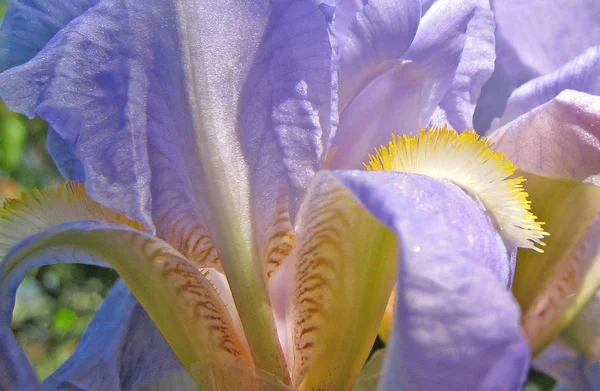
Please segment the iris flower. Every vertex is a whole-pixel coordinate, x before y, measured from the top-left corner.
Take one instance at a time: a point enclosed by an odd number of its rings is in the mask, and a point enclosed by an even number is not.
[[[4,53],[0,95],[10,108],[30,116],[39,115],[51,124],[48,147],[64,176],[84,182],[86,187],[71,182],[5,205],[2,217],[0,386],[10,389],[37,389],[36,377],[9,330],[16,286],[30,267],[57,262],[79,262],[113,266],[123,279],[110,293],[73,356],[43,383],[44,389],[184,389],[199,384],[202,389],[351,390],[371,349],[394,285],[394,323],[381,374],[361,377],[356,387],[385,389],[518,389],[526,377],[533,348],[549,343],[567,311],[560,307],[547,322],[521,323],[521,308],[509,290],[515,275],[516,248],[533,255],[544,234],[531,212],[519,177],[513,177],[514,159],[533,186],[528,187],[535,204],[551,205],[538,214],[554,228],[564,225],[564,241],[545,252],[565,260],[561,245],[577,245],[586,235],[596,193],[585,183],[559,181],[546,171],[573,150],[544,148],[544,141],[560,135],[576,144],[590,134],[599,111],[592,96],[569,92],[506,125],[495,134],[496,150],[472,132],[459,134],[443,127],[388,142],[392,132],[415,132],[419,125],[448,123],[456,129],[470,128],[474,104],[493,66],[493,17],[486,2],[434,2],[388,1],[324,3],[305,1],[249,2],[155,1],[150,8],[146,2],[110,0],[59,4],[15,2],[8,11],[1,40]],[[586,211],[570,219],[562,207],[573,195],[588,194],[577,199]],[[543,173],[515,148],[520,142],[534,149]],[[575,180],[587,173],[578,162],[566,166]],[[578,305],[589,290],[589,284],[574,285]],[[549,189],[568,189],[551,202],[544,199]],[[527,297],[543,301],[545,291],[533,289]],[[585,156],[597,157],[598,146],[592,145]],[[541,324],[546,329],[530,334],[528,327]],[[364,161],[374,171],[356,170]]]

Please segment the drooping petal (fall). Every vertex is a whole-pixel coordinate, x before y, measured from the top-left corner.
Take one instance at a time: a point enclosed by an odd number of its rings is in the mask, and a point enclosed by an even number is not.
[[[315,178],[302,205],[296,225],[297,237],[292,253],[293,265],[288,326],[292,334],[292,382],[300,390],[350,390],[370,352],[378,331],[385,305],[394,284],[397,271],[397,249],[395,235],[364,209],[336,177],[338,173],[322,171]]]
[[[2,314],[4,322],[10,322],[17,285],[29,268],[55,262],[99,263],[115,268],[148,312],[183,364],[199,384],[209,389],[213,385],[227,389],[236,389],[241,379],[251,374],[252,361],[248,348],[236,331],[226,308],[213,284],[187,260],[163,241],[137,229],[141,225],[92,201],[80,186],[68,185],[27,196],[21,201],[14,201],[4,206],[0,227],[2,292],[3,300]],[[222,374],[234,367],[243,369],[245,365],[246,371],[240,371],[239,376],[227,377]],[[134,371],[129,376],[131,381],[141,374]],[[135,305],[134,301],[122,301],[124,306]],[[125,308],[121,315],[127,317],[132,314]],[[194,367],[202,367],[203,371],[194,371]]]
[[[44,381],[42,389],[55,390],[70,387],[80,390],[133,390],[155,382],[165,382],[177,376],[181,382],[187,377],[187,383],[194,388],[182,388],[180,382],[178,390],[197,389],[196,384],[175,355],[160,332],[145,311],[129,291],[121,279],[112,289],[86,331],[75,352],[60,368]]]
[[[509,266],[509,254],[499,233],[479,203],[454,184],[420,175],[395,172],[343,172],[335,175],[354,194],[358,201],[380,221],[395,231],[398,237],[399,261],[397,309],[395,327],[390,341],[379,390],[482,389],[515,390],[521,385],[527,375],[530,353],[526,340],[520,330],[520,313],[517,304],[506,289],[503,273],[497,272]]]

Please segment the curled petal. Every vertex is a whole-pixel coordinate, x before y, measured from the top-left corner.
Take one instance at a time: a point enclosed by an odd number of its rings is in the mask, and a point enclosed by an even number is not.
[[[373,75],[368,85],[365,85],[340,116],[338,130],[330,151],[331,162],[329,167],[333,169],[359,169],[369,153],[373,152],[374,148],[387,143],[392,133],[400,134],[418,130],[422,97],[428,94],[424,87],[429,80],[423,67],[416,63],[405,61],[387,61],[379,66],[379,74]]]
[[[371,0],[363,3],[351,0],[337,2],[335,30],[338,37],[339,49],[339,101],[340,111],[344,111],[346,107],[378,71],[380,64],[388,60],[400,60],[412,42],[418,29],[421,13],[421,6],[420,1],[412,0],[408,1],[388,0]]]
[[[520,330],[520,314],[517,304],[507,290],[502,271],[510,266],[508,252],[498,232],[479,204],[454,184],[414,174],[382,172],[340,172],[335,175],[355,196],[359,202],[381,222],[397,233],[400,248],[396,319],[379,387],[380,390],[408,389],[413,390],[447,389],[484,390],[514,390],[521,386],[527,374],[530,354],[526,341]]]
[[[2,304],[0,308],[2,319],[9,325],[14,305],[14,292],[28,269],[48,263],[65,262],[89,263],[112,266],[120,274],[155,322],[187,370],[199,365],[207,370],[192,374],[197,382],[210,389],[211,384],[227,389],[238,383],[249,371],[253,364],[245,340],[238,335],[230,316],[214,285],[206,276],[208,272],[202,273],[165,242],[139,230],[141,225],[91,200],[81,186],[69,185],[27,195],[20,201],[11,201],[5,205],[0,216],[0,255],[3,259],[0,265]],[[115,301],[121,310],[116,311],[126,319],[135,303],[128,295],[123,302]],[[221,375],[232,366],[249,368],[237,377],[226,378]],[[119,373],[135,385],[136,373]],[[152,323],[148,321],[148,337],[153,332]]]
[[[492,2],[497,25],[497,39],[499,44],[508,46],[515,52],[524,66],[531,69],[538,75],[546,74],[556,69],[592,46],[600,44],[600,23],[598,17],[599,8],[594,0],[580,0],[576,1],[560,0],[549,3],[543,0],[537,0],[525,2],[517,0],[495,0]],[[515,62],[512,72],[517,74],[519,62]],[[501,62],[510,62],[510,58],[498,56]],[[538,22],[531,23],[532,19]]]
[[[100,0],[69,0],[56,2],[41,0],[15,0],[10,2],[0,30],[0,69],[5,70],[24,63],[34,57],[57,32],[72,20],[96,4]]]
[[[496,142],[496,149],[506,154],[521,170],[551,178],[580,181],[588,179],[593,181],[593,177],[600,173],[600,98],[576,91],[567,90],[560,93],[557,97],[510,122],[490,135],[490,139]]]
[[[419,119],[419,125],[424,126],[433,121],[449,121],[457,129],[470,128],[475,103],[479,95],[481,87],[491,73],[494,59],[492,34],[494,26],[488,0],[477,0],[456,2],[451,0],[441,0],[432,4],[423,17],[414,41],[406,54],[404,59],[415,61],[425,68],[431,85],[426,89],[430,92],[422,98],[422,107]]]
[[[589,48],[600,44],[600,25],[596,0],[580,0],[576,1],[562,0],[550,2],[536,0],[524,2],[517,0],[492,0],[492,6],[497,26],[495,34],[496,38],[496,60],[494,72],[483,88],[481,98],[478,103],[475,115],[475,128],[481,133],[489,129],[492,119],[502,115],[508,98],[515,89],[528,81],[547,74],[556,70]]]
[[[492,129],[498,128],[537,107],[549,101],[567,89],[583,92],[594,95],[600,95],[600,45],[590,49],[550,74],[534,79],[520,87],[511,94],[507,102],[505,111],[502,117],[492,122]]]

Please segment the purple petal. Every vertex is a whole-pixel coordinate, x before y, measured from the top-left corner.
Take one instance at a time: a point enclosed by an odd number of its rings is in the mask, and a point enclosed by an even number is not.
[[[66,385],[75,386],[82,390],[127,390],[136,388],[170,375],[184,371],[181,364],[154,324],[140,305],[130,293],[122,282],[118,282],[93,320],[73,356],[54,374],[49,377],[43,385],[44,389],[54,390]],[[1,280],[0,337],[3,342],[0,346],[0,388],[10,390],[34,390],[39,388],[36,376],[9,328],[15,301],[16,290],[28,270],[34,267],[57,263],[78,263],[105,266],[104,263],[72,247],[65,246],[36,256],[31,256],[28,261],[17,265],[0,263]],[[17,253],[38,240],[47,231],[21,242],[11,250],[11,254]]]
[[[458,130],[473,129],[473,116],[476,104],[481,92],[482,87],[494,70],[494,30],[495,26],[492,13],[489,8],[487,1],[478,1],[473,18],[468,24],[464,46],[454,77],[448,90],[439,103],[432,116],[431,122],[440,125],[447,123],[453,128]]]
[[[578,91],[600,96],[600,46],[589,49],[584,53],[557,70],[547,75],[532,80],[515,90],[508,99],[504,113],[501,118],[492,122],[492,129],[497,128],[528,112],[538,106],[547,102],[566,89]]]
[[[364,2],[364,5],[357,1],[348,0],[337,3],[335,30],[339,46],[339,103],[341,112],[348,105],[365,84],[369,83],[373,75],[378,73],[379,66],[384,61],[401,59],[413,40],[418,27],[421,11],[420,1],[412,0],[407,1],[393,0],[373,0]]]
[[[129,291],[121,279],[111,291],[86,331],[73,356],[48,378],[44,381],[43,388],[47,390],[55,390],[67,387],[82,390],[132,390],[159,380],[164,376],[181,373],[191,379],[159,331],[145,311]]]
[[[246,226],[251,225],[252,214],[263,218],[256,230],[261,234],[274,218],[271,212],[275,199],[285,209],[297,199],[324,158],[335,118],[333,60],[326,16],[313,2],[286,2],[250,4],[235,2],[204,3],[200,1],[156,1],[151,8],[143,1],[106,0],[81,15],[56,34],[38,56],[21,66],[11,69],[0,76],[0,94],[11,108],[30,116],[37,114],[47,120],[82,163],[89,192],[96,200],[142,222],[170,242],[191,259],[202,256],[210,243],[197,254],[192,253],[209,232],[221,247],[230,244],[223,233],[238,230],[220,226],[235,220]],[[229,219],[231,213],[243,215]]]
[[[472,127],[471,121],[475,102],[478,98],[481,87],[491,73],[494,58],[492,33],[494,28],[488,0],[475,0],[458,2],[451,0],[439,0],[431,5],[423,17],[414,41],[406,54],[405,59],[415,61],[425,68],[429,77],[430,86],[428,95],[422,97],[422,108],[418,123],[425,127],[432,119],[436,125],[442,124],[435,121],[450,121],[451,125],[461,130]]]
[[[58,31],[75,18],[100,1],[98,0],[66,0],[62,1],[28,0],[12,0],[8,8],[0,32],[0,67],[4,70],[24,63],[34,57]]]
[[[526,341],[520,330],[520,310],[507,288],[509,277],[509,258],[507,250],[493,223],[477,202],[458,187],[450,183],[412,174],[381,172],[356,172],[333,172],[355,195],[360,202],[381,221],[397,233],[401,251],[396,320],[379,390],[413,390],[449,389],[466,390],[515,390],[521,386],[527,375],[530,352]]]
[[[390,61],[380,65],[380,70],[352,101],[340,117],[337,135],[333,142],[331,152],[333,157],[330,167],[335,169],[344,168],[362,168],[362,162],[366,161],[369,154],[374,152],[374,148],[386,144],[390,141],[392,133],[400,134],[418,129],[418,119],[421,107],[421,98],[424,93],[423,89],[428,80],[425,72],[421,66],[415,63],[398,61]]]
[[[534,365],[537,369],[546,373],[554,377],[561,384],[553,391],[594,391],[600,389],[600,362],[589,360],[574,351],[566,344],[559,339],[534,359]]]
[[[497,58],[493,75],[483,89],[481,98],[478,103],[475,118],[475,126],[478,131],[484,132],[488,129],[493,118],[501,116],[508,98],[512,91],[527,81],[552,72],[593,46],[600,45],[600,10],[596,0],[580,0],[576,1],[564,0],[554,1],[536,0],[524,2],[517,0],[493,0],[492,5],[497,26],[496,33],[496,50]]]
[[[5,390],[29,390],[34,391],[39,389],[39,383],[35,372],[23,350],[15,338],[10,327],[10,320],[3,319],[0,323],[0,389]]]
[[[49,128],[47,137],[46,146],[52,157],[59,171],[63,177],[80,182],[85,181],[84,169],[80,161],[73,155],[72,148],[51,128]]]
[[[497,142],[495,149],[504,153],[522,170],[547,177],[582,181],[600,174],[600,161],[598,157],[600,153],[600,97],[570,90],[566,90],[550,101],[521,116],[494,132],[490,137]]]
[[[596,0],[580,0],[576,1],[562,0],[549,2],[542,0],[536,0],[525,2],[517,0],[493,0],[493,8],[497,25],[497,34],[498,44],[510,47],[517,55],[524,66],[532,70],[538,75],[546,74],[558,68],[590,47],[600,44],[600,9]],[[510,60],[499,56],[499,61],[504,62]],[[519,69],[513,69],[511,73],[515,73]]]

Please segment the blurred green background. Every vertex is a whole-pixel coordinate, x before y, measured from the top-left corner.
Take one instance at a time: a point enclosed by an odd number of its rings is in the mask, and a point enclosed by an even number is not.
[[[114,271],[93,266],[61,264],[32,269],[26,276],[18,291],[12,326],[13,332],[34,366],[40,379],[44,379],[71,355],[91,319],[111,287],[118,277]],[[43,187],[62,180],[45,148],[47,124],[41,119],[28,120],[22,116],[11,112],[0,102],[0,200],[19,197],[21,192]],[[550,390],[554,384],[552,380],[532,370],[525,391]],[[4,15],[8,1],[0,0],[0,20]]]

